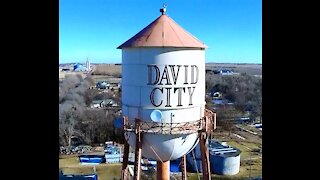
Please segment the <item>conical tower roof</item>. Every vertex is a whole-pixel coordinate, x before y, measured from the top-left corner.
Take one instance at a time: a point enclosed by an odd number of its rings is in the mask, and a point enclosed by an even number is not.
[[[147,26],[131,38],[118,47],[118,49],[128,48],[147,47],[177,47],[200,48],[208,48],[205,44],[199,40],[180,26],[173,20],[164,13],[152,22]]]

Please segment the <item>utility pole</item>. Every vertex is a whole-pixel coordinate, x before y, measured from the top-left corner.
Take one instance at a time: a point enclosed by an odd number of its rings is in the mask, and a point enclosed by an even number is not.
[[[251,157],[251,152],[250,150],[249,157],[249,164],[250,162],[249,167],[250,165],[249,174],[249,178],[251,178],[251,166],[252,162]]]

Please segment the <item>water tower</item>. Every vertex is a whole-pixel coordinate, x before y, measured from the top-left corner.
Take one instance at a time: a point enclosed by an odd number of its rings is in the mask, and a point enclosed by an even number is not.
[[[140,174],[139,164],[141,156],[152,159],[157,160],[157,179],[169,179],[169,161],[182,157],[193,149],[199,142],[201,132],[206,132],[214,129],[212,125],[212,116],[205,115],[205,68],[205,51],[206,45],[186,31],[170,18],[166,13],[166,7],[160,9],[161,15],[138,33],[117,48],[122,50],[122,104],[123,126],[127,143],[124,150],[123,171],[126,167],[126,152],[128,152],[129,145],[135,149],[135,158],[137,163],[135,166],[135,179],[139,178]]]
[[[89,59],[87,57],[86,66],[88,73],[91,69],[91,65]]]

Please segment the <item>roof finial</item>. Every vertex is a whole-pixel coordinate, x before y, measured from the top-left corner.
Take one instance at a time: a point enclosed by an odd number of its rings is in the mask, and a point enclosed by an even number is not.
[[[162,14],[163,16],[165,14],[166,10],[166,4],[164,2],[163,6],[164,7],[160,9],[160,11]]]

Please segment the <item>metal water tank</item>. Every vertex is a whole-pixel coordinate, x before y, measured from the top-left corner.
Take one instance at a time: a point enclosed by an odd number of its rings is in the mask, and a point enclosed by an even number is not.
[[[142,156],[148,158],[164,161],[177,159],[187,153],[198,144],[198,133],[195,131],[188,131],[188,127],[195,126],[204,115],[205,105],[205,51],[206,45],[186,31],[170,18],[167,14],[163,14],[134,36],[118,47],[122,52],[122,115],[128,117],[128,121],[132,123],[136,119],[140,119],[145,125],[146,130],[150,124],[150,129],[143,132],[142,151]],[[126,131],[125,135],[131,147],[135,147],[135,133]]]
[[[212,164],[212,172],[216,174],[223,175],[234,175],[238,173],[240,169],[240,153],[238,150],[237,153],[231,154],[231,153],[223,155],[212,155],[212,157],[210,160]]]
[[[209,149],[210,155],[210,159],[212,172],[215,174],[222,175],[233,175],[237,174],[240,170],[240,156],[241,152],[239,149],[232,147],[223,145],[222,143],[216,142],[218,141],[214,142],[211,141],[210,145],[210,151]]]

